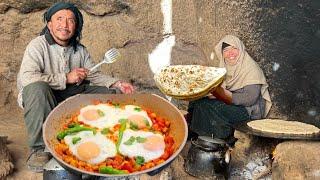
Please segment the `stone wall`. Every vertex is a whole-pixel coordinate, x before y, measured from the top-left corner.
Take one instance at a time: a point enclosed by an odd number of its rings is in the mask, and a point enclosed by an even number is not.
[[[280,1],[246,0],[239,2],[235,0],[173,0],[172,22],[173,32],[176,38],[176,43],[172,51],[172,64],[189,64],[218,65],[213,60],[213,48],[220,38],[226,34],[233,34],[239,36],[244,42],[250,55],[258,62],[264,71],[270,86],[270,91],[274,104],[270,117],[294,119],[320,125],[320,81],[319,61],[320,29],[320,3],[316,0],[290,0]],[[111,65],[103,65],[103,70],[108,74],[125,79],[142,88],[154,88],[153,76],[148,64],[148,54],[162,41],[163,17],[161,12],[160,1],[152,0],[111,0],[107,1],[97,0],[86,0],[84,1],[74,1],[81,9],[85,20],[82,43],[87,47],[96,63],[100,60],[106,50],[112,47],[119,48],[123,55],[123,59]],[[56,1],[18,0],[20,1],[1,0],[0,5],[0,107],[15,101],[17,95],[16,84],[16,77],[25,48],[29,41],[38,35],[44,25],[42,21],[42,15],[46,9]]]

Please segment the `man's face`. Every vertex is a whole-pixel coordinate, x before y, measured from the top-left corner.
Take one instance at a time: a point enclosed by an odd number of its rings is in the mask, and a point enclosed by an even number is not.
[[[72,11],[70,10],[65,9],[63,10],[58,11],[53,15],[52,15],[51,19],[48,23],[48,27],[50,31],[50,32],[54,39],[59,45],[66,46],[68,45],[69,41],[72,37],[74,35],[76,26],[76,20],[74,15]]]

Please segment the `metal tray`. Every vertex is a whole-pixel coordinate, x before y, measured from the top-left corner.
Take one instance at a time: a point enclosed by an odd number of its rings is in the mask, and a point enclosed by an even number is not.
[[[251,121],[252,120],[244,122],[243,122],[233,126],[236,130],[249,134],[259,136],[272,138],[283,139],[292,139],[311,140],[320,140],[320,133],[313,134],[307,135],[288,134],[282,133],[273,133],[256,130],[248,126],[247,123]]]

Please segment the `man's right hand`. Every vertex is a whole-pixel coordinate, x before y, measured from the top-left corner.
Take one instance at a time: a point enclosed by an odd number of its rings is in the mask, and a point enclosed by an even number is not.
[[[67,74],[67,84],[72,84],[80,82],[84,80],[87,76],[89,72],[87,69],[83,68],[76,68],[74,69],[70,72]]]

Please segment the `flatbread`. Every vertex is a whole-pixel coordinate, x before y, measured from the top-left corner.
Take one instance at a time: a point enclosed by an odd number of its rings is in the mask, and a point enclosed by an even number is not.
[[[160,73],[155,75],[154,79],[155,79],[157,85],[161,91],[170,96],[177,97],[187,97],[194,96],[198,94],[205,95],[204,91],[210,90],[217,83],[221,83],[227,69],[223,68],[212,67],[197,65],[174,65],[172,66],[168,66],[161,69]]]
[[[305,135],[319,133],[320,129],[313,125],[308,124],[296,121],[288,121],[277,119],[263,119],[261,120],[256,120],[248,122],[247,125],[251,128],[255,130],[272,133],[288,134],[297,135]]]

